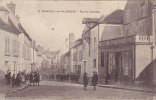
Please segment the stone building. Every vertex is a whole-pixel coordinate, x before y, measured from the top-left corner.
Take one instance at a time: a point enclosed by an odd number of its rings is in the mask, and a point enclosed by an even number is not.
[[[154,69],[155,69],[155,59],[156,55],[155,48],[155,39],[156,41],[155,34],[155,11],[154,13],[155,7],[155,3],[151,1],[153,0],[148,0],[134,1],[128,0],[123,14],[123,22],[119,24],[121,24],[123,28],[123,33],[124,34],[119,37],[114,37],[111,39],[106,39],[101,41],[100,44],[100,50],[99,57],[101,60],[99,63],[99,67],[103,68],[103,72],[100,73],[110,74],[111,83],[117,83],[121,84],[125,82],[129,84],[134,83],[144,84],[149,85],[147,84],[155,83],[156,77]],[[103,78],[105,77],[103,74]]]
[[[19,16],[18,18],[15,14],[15,5],[12,1],[11,3],[4,4],[0,4],[0,27],[1,27],[0,31],[3,31],[1,32],[0,33],[0,52],[1,50],[0,57],[2,58],[0,61],[1,66],[0,69],[4,71],[5,72],[10,71],[12,75],[13,74],[17,74],[20,71],[29,70],[31,65],[31,54],[30,50],[31,46],[31,39],[27,32],[25,30],[22,26],[19,21]]]
[[[82,74],[81,70],[82,72],[82,67],[83,53],[83,45],[82,47],[83,42],[82,39],[77,39],[79,40],[75,41],[74,45],[71,49],[72,51],[71,55],[73,55],[73,59],[71,59],[72,61],[72,65],[70,66],[71,68],[71,72],[79,74]]]
[[[68,51],[68,52],[61,56],[60,61],[60,72],[62,72],[66,74],[69,74],[71,72],[70,69],[70,51]]]
[[[19,27],[22,32],[23,33],[19,34],[19,36],[18,40],[20,41],[19,45],[20,49],[19,47],[20,53],[19,62],[19,66],[20,66],[18,70],[21,71],[25,70],[26,72],[30,72],[31,70],[31,59],[32,53],[31,55],[31,50],[32,44],[31,46],[32,40],[28,34],[22,26],[23,25],[19,24]]]
[[[112,81],[113,80],[118,80],[119,75],[120,71],[121,63],[120,52],[122,52],[122,50],[126,50],[126,45],[125,47],[121,47],[113,44],[115,40],[115,39],[119,39],[124,36],[123,29],[123,24],[122,26],[123,18],[123,11],[121,10],[117,10],[102,18],[99,22],[100,23],[102,28],[101,29],[100,39],[99,46],[99,68],[98,66],[99,72],[99,81],[100,83],[104,83],[105,82],[105,78],[108,73]],[[112,41],[108,44],[110,45],[105,45],[104,41],[109,41],[107,40]],[[126,59],[125,58],[123,58],[122,61]],[[122,40],[118,41],[120,43],[121,41]],[[129,49],[128,47],[127,49]],[[124,55],[122,56],[124,57]]]
[[[87,72],[89,77],[91,78],[93,74],[93,70],[94,71],[98,72],[98,50],[99,34],[99,27],[98,22],[99,18],[84,18],[82,22],[82,24],[85,24],[85,27],[82,35],[83,41],[83,63],[82,67],[83,65],[82,69],[83,67],[83,72]]]
[[[1,64],[0,70],[5,71],[3,72],[10,71],[11,71],[12,74],[17,72],[16,69],[18,64],[19,50],[19,45],[18,36],[21,32],[19,28],[18,27],[18,21],[17,23],[16,19],[12,13],[10,13],[10,11],[2,5],[0,5],[0,32],[1,30],[0,35],[0,59],[1,57],[0,62],[0,66]]]

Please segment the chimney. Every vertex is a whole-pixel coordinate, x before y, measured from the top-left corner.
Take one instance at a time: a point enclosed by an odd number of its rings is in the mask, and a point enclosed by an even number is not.
[[[6,4],[6,5],[11,12],[15,15],[15,9],[16,5],[11,1],[11,2]]]
[[[69,35],[69,48],[70,50],[73,46],[74,42],[74,35],[75,34],[71,33]]]

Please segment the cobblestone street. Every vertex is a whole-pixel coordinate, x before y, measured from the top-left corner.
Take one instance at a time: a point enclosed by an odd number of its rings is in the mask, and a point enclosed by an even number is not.
[[[107,100],[111,99],[120,100],[132,99],[143,100],[154,100],[153,97],[154,94],[150,93],[133,91],[117,89],[110,88],[106,88],[98,87],[96,91],[93,90],[93,87],[89,86],[87,90],[83,90],[83,86],[80,84],[76,84],[63,82],[47,81],[42,81],[40,85],[41,86],[30,86],[26,88],[16,92],[6,95],[6,100],[19,100],[17,99],[28,100],[65,100],[77,99],[86,100],[103,100],[103,99]]]

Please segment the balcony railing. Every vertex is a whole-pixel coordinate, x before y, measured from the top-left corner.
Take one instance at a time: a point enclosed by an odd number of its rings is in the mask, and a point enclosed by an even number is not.
[[[103,46],[107,46],[116,45],[125,44],[140,43],[150,43],[152,41],[152,37],[150,36],[146,36],[136,35],[132,35],[134,36],[129,36],[125,37],[117,38],[109,40],[100,41],[99,43],[101,43],[98,45]]]

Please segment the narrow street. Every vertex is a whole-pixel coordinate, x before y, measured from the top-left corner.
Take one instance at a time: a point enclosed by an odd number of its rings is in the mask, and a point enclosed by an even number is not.
[[[6,95],[6,100],[16,100],[20,99],[25,100],[72,100],[70,99],[76,100],[82,99],[80,100],[101,100],[105,99],[106,100],[110,99],[121,100],[130,99],[135,100],[133,99],[142,100],[154,100],[153,98],[153,94],[151,93],[140,92],[134,91],[125,90],[109,88],[105,88],[97,87],[97,90],[95,91],[94,92],[93,87],[89,86],[87,90],[83,90],[83,85],[79,84],[76,84],[64,82],[48,81],[41,81],[40,86],[30,86],[22,90],[18,91],[15,93],[13,93]]]

